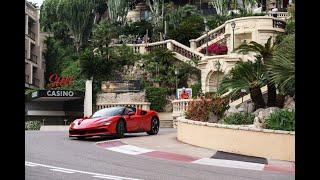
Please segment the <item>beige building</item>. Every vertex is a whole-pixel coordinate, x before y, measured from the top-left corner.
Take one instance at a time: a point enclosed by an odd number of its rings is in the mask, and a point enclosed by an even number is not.
[[[25,88],[37,88],[44,89],[44,76],[45,64],[43,59],[40,45],[41,45],[40,33],[39,14],[40,10],[36,8],[31,4],[25,1]]]

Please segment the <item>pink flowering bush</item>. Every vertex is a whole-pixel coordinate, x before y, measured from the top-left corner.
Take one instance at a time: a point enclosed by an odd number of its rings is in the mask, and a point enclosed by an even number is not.
[[[227,46],[223,44],[219,44],[215,43],[209,46],[208,47],[208,53],[211,55],[222,55],[227,54],[228,50]],[[204,47],[202,50],[202,53],[205,53],[206,49]]]

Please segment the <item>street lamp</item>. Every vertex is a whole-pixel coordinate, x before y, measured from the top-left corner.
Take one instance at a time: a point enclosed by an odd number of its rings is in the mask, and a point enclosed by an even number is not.
[[[208,56],[208,35],[209,29],[207,25],[207,20],[208,19],[204,18],[205,29],[207,37],[206,35],[206,56]]]
[[[236,25],[234,21],[231,23],[231,25],[233,32],[233,51],[234,49],[235,44],[234,46],[235,43],[235,39],[234,32]]]
[[[176,84],[176,91],[177,93],[178,85],[178,77],[179,71],[180,70],[176,69],[175,70]]]
[[[246,92],[246,90],[245,89],[241,89],[242,101],[242,106],[243,104],[243,97]],[[246,112],[248,113],[248,108],[246,108]]]
[[[217,90],[218,92],[219,82],[219,73],[221,65],[219,61],[216,61],[215,66],[217,70]]]

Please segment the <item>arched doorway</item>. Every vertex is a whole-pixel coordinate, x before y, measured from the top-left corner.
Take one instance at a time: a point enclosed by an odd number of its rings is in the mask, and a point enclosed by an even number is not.
[[[208,92],[216,92],[217,90],[218,83],[220,84],[222,79],[224,75],[224,73],[220,71],[218,72],[219,71],[216,71],[212,72],[212,73],[208,75],[208,82],[207,80],[208,84],[207,82],[208,86]]]

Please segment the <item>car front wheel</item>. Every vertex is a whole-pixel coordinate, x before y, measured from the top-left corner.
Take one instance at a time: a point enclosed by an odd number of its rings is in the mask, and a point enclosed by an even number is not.
[[[151,130],[146,133],[149,135],[154,135],[158,133],[159,129],[159,120],[155,117],[154,116],[151,120]]]
[[[123,120],[119,120],[116,127],[116,134],[117,138],[120,138],[124,137],[125,129],[125,124]]]

